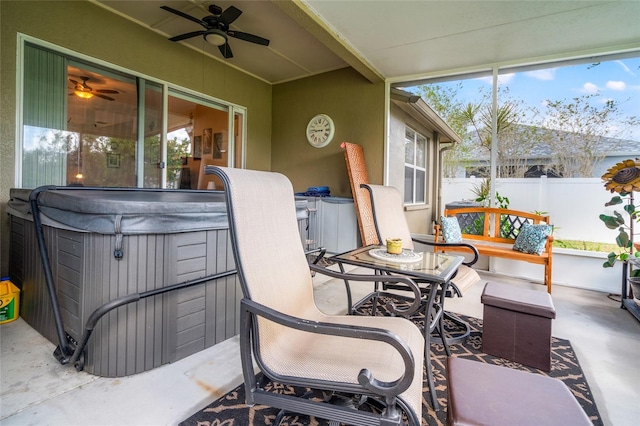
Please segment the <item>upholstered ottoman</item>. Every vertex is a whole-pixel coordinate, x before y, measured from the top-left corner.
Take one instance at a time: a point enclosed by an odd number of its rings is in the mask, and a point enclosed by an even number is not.
[[[546,292],[520,288],[515,286],[489,282],[485,286],[481,299],[483,306],[483,352],[489,354],[521,363],[525,365],[547,371],[551,370],[551,334],[552,322],[556,314],[551,296]]]
[[[447,362],[448,390],[448,404],[447,413],[449,425],[533,426],[548,425],[566,425],[577,426],[593,424],[566,385],[560,380],[541,375],[456,357],[449,357]]]

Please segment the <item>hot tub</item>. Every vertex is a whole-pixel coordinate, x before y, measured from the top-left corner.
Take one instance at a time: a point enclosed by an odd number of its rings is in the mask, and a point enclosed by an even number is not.
[[[73,361],[77,367],[97,376],[118,377],[139,373],[183,358],[234,336],[239,331],[238,303],[242,293],[235,271],[235,263],[229,236],[224,193],[216,191],[190,191],[72,188],[48,187],[35,190],[39,214],[35,221],[28,201],[32,191],[12,189],[8,209],[11,223],[10,278],[22,291],[21,315],[26,322],[56,345],[64,338],[71,348],[83,347],[81,356],[72,357],[56,354],[61,362]],[[308,210],[304,201],[297,201],[297,211],[301,232],[307,228]],[[46,255],[38,251],[37,221],[42,221],[42,233]],[[47,281],[47,262],[55,294],[51,298]]]

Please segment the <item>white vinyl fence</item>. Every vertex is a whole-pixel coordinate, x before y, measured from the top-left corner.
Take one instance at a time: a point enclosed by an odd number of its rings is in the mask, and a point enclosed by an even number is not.
[[[510,199],[509,208],[529,212],[545,212],[549,215],[554,226],[554,238],[559,239],[578,240],[614,243],[617,231],[607,229],[598,216],[603,213],[612,214],[614,209],[626,215],[621,205],[610,207],[603,206],[615,195],[605,190],[602,181],[596,178],[581,178],[573,179],[540,177],[542,178],[513,179],[509,178],[496,180],[496,191],[502,196]],[[475,196],[471,189],[481,183],[483,179],[471,178],[443,179],[442,198],[442,206],[462,200],[473,200]]]
[[[610,207],[603,206],[615,195],[605,190],[602,181],[596,178],[572,179],[542,177],[534,179],[496,179],[496,190],[501,196],[510,198],[509,208],[517,210],[533,212],[545,212],[549,215],[554,226],[554,238],[561,239],[614,243],[617,230],[608,230],[598,216],[603,213],[612,214],[615,209],[628,218],[621,205]],[[600,253],[554,248],[553,255],[553,283],[611,293],[619,293],[621,288],[621,270],[619,261],[615,268],[603,268],[602,265],[606,259],[606,253]],[[501,274],[528,279],[542,283],[543,267],[513,260],[492,258],[481,260],[476,267]],[[474,200],[473,186],[481,184],[481,179],[467,178],[443,179],[442,196],[442,208],[451,203]]]

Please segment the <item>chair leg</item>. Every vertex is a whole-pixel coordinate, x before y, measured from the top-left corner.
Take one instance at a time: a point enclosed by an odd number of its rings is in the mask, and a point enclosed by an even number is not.
[[[455,315],[449,312],[445,311],[443,313],[443,317],[447,319],[458,327],[461,331],[456,333],[455,337],[447,337],[446,340],[448,345],[455,344],[459,343],[465,339],[470,335],[471,331],[469,324],[459,318]]]
[[[449,347],[448,340],[445,335],[444,322],[444,318],[445,316],[443,311],[439,318],[437,330],[444,347],[447,358],[451,356],[451,352]]]

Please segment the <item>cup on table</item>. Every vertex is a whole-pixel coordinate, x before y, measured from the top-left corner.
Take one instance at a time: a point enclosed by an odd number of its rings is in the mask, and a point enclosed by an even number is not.
[[[402,252],[402,239],[400,238],[388,238],[386,240],[387,252],[391,254],[401,254]]]

